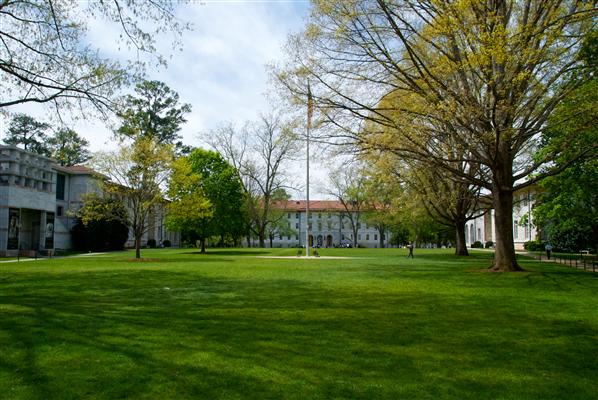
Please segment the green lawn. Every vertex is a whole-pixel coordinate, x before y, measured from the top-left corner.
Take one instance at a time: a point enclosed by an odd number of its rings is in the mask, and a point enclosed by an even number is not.
[[[479,252],[468,258],[456,258],[447,250],[415,250],[415,259],[406,259],[404,250],[322,249],[321,254],[357,257],[352,259],[261,259],[257,255],[295,255],[297,250],[230,250],[201,255],[192,250],[143,250],[147,262],[131,262],[132,252],[102,256],[0,264],[0,398],[13,399],[198,399],[347,399],[598,399],[598,275],[551,264],[520,260],[527,273],[498,274],[482,271],[490,262],[491,253]]]

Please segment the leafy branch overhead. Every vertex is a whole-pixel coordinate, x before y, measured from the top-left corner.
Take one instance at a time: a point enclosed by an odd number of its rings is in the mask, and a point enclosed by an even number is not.
[[[155,38],[167,32],[175,32],[173,49],[179,47],[179,34],[189,27],[174,16],[177,3],[169,0],[122,0],[81,2],[70,0],[12,0],[0,2],[0,109],[20,104],[33,103],[46,103],[57,111],[64,108],[76,109],[80,112],[98,111],[103,114],[111,110],[114,105],[113,98],[121,87],[144,73],[146,60],[153,60],[159,64],[165,64],[165,57],[156,54]],[[98,50],[85,39],[92,22],[107,24],[118,26],[121,33],[117,44],[138,54],[136,58],[125,65],[102,56]]]

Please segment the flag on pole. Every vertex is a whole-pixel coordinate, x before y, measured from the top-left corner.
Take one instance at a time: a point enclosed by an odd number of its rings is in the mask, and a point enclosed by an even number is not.
[[[313,112],[313,99],[309,82],[308,80],[308,90],[307,97],[308,95],[307,102],[307,129],[310,129],[311,127]]]

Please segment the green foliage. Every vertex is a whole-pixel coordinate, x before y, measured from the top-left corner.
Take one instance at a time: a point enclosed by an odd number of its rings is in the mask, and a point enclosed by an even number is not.
[[[145,80],[135,87],[136,96],[128,95],[122,99],[122,106],[117,114],[122,120],[122,125],[115,131],[119,136],[131,138],[143,137],[152,138],[159,144],[170,144],[175,146],[179,152],[188,153],[191,149],[182,143],[179,133],[181,126],[186,122],[185,115],[191,111],[191,106],[187,104],[179,105],[179,95],[162,82]]]
[[[16,114],[9,124],[7,132],[3,140],[5,144],[23,148],[34,153],[49,157],[51,154],[47,141],[47,132],[50,127],[47,123],[39,122],[32,117],[25,114]]]
[[[494,246],[494,242],[489,240],[488,242],[487,240],[484,246],[486,248],[492,248]]]
[[[169,205],[166,223],[171,229],[177,229],[182,231],[188,241],[200,240],[203,248],[206,239],[213,236],[218,237],[219,242],[230,236],[237,239],[247,231],[247,219],[244,211],[245,195],[236,171],[217,153],[201,149],[195,149],[186,157],[181,157],[175,162],[172,176],[169,185],[169,195],[172,201]]]
[[[54,136],[49,139],[48,143],[50,147],[51,157],[57,161],[60,165],[67,166],[71,166],[84,163],[90,159],[90,153],[88,149],[89,143],[86,139],[83,138],[73,130],[68,128],[57,131]]]
[[[484,248],[484,245],[479,241],[475,241],[472,245],[471,243],[471,248]]]
[[[157,244],[155,239],[148,239],[146,245],[148,246],[146,247],[152,248],[156,248]]]
[[[544,249],[544,245],[542,242],[535,240],[531,241],[528,241],[524,243],[524,249],[528,251],[543,251]]]

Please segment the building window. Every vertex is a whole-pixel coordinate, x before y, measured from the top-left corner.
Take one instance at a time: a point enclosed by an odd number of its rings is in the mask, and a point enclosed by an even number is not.
[[[329,221],[328,220],[327,225],[328,230],[331,230],[331,222]]]
[[[361,229],[361,223],[357,223],[357,229]]]
[[[369,241],[370,239],[370,235],[368,234],[366,234],[366,241]]]
[[[322,229],[322,223],[320,222],[318,222],[318,230],[321,231]]]
[[[296,223],[295,226],[296,229],[299,229],[299,223]]]
[[[299,217],[299,213],[296,213],[295,216],[296,219],[300,218]]]
[[[64,200],[65,198],[65,175],[61,174],[57,174],[56,196],[56,199],[60,200]]]
[[[288,219],[292,218],[291,217],[291,213],[288,213]]]
[[[358,240],[361,240],[361,234],[358,234]]]
[[[374,240],[377,241],[378,239],[378,235],[376,234],[374,234]]]
[[[287,240],[290,241],[291,240],[291,236],[287,236]]]
[[[321,219],[321,213],[318,213],[318,219]]]
[[[63,211],[64,213],[63,206],[57,206],[56,213],[57,216],[63,216]]]
[[[517,221],[515,221],[513,222],[514,230],[514,239],[518,239],[518,226]]]

